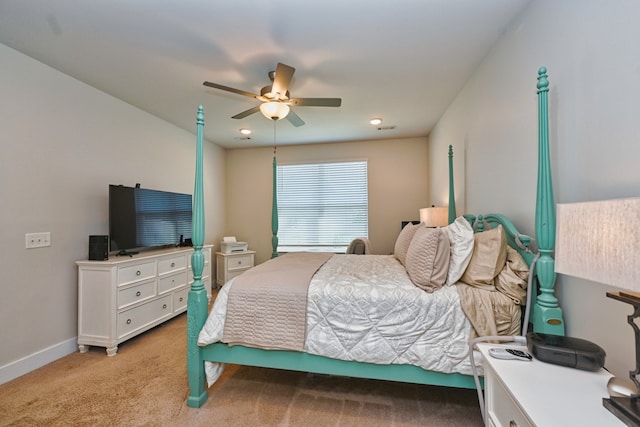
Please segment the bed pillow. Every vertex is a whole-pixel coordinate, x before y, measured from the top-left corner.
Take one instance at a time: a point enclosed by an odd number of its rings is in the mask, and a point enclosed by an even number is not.
[[[474,244],[474,233],[471,224],[461,215],[452,223],[444,227],[448,235],[449,241],[451,248],[451,253],[448,274],[446,284],[453,285],[461,278],[469,263],[473,252]]]
[[[502,225],[498,225],[498,227],[474,235],[474,247],[470,262],[460,280],[469,285],[490,290],[495,290],[494,283],[494,279],[502,270],[505,264],[507,256],[507,244]]]
[[[430,293],[440,288],[445,284],[449,267],[450,251],[450,246],[447,234],[442,228],[429,228],[422,226],[416,231],[409,246],[406,257],[406,270],[410,278],[415,285]]]
[[[412,239],[416,231],[420,226],[420,224],[414,224],[410,222],[401,230],[398,236],[395,244],[394,251],[394,255],[404,266],[407,252]]]
[[[495,287],[497,290],[513,300],[515,304],[524,305],[527,293],[529,270],[528,266],[520,254],[514,249],[507,245],[507,259],[504,267],[495,280]]]

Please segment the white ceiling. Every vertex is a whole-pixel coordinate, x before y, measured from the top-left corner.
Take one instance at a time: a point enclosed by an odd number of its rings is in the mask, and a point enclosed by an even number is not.
[[[205,107],[205,138],[227,148],[273,144],[274,124],[259,113],[240,120],[230,117],[258,104],[258,100],[202,86],[206,80],[254,93],[270,83],[267,75],[279,61],[297,68],[290,89],[291,97],[342,97],[342,107],[298,107],[293,109],[307,124],[296,128],[285,120],[277,122],[277,145],[305,143],[364,140],[426,136],[493,44],[529,0],[219,0],[0,0],[0,42],[111,95],[189,131],[195,132],[195,115],[198,104]],[[394,130],[379,130],[367,122],[371,117],[383,117],[382,126],[395,126]],[[251,140],[241,140],[239,128],[252,128]]]

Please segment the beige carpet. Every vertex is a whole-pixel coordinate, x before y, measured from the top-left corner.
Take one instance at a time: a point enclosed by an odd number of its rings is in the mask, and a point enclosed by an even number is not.
[[[116,357],[107,357],[103,348],[93,348],[86,354],[75,353],[58,360],[42,368],[0,386],[0,426],[304,426],[482,426],[482,422],[475,391],[316,375],[277,370],[229,365],[221,379],[209,391],[209,399],[202,408],[187,408],[185,402],[188,392],[186,373],[186,314],[176,318],[121,345]]]

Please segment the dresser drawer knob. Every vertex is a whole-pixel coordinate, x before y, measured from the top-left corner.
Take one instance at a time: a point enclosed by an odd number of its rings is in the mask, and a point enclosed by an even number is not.
[[[517,423],[515,422],[517,421],[511,420],[510,419],[509,426],[510,427],[518,427]]]
[[[127,325],[131,324],[132,320],[131,319],[127,319],[126,323]]]
[[[137,291],[136,294],[137,297],[141,296],[141,292],[139,291]]]
[[[238,265],[241,265],[242,263],[242,261],[238,261]]]
[[[165,309],[167,308],[167,305],[165,304],[163,304],[162,308]]]
[[[182,302],[183,301],[183,297],[180,297],[179,300],[179,302]]]
[[[172,262],[171,265],[172,268],[175,267],[175,262]]]
[[[140,276],[141,275],[141,271],[139,270],[136,271],[136,276]]]

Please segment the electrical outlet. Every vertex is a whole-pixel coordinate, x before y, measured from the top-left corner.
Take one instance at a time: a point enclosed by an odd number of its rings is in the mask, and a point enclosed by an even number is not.
[[[27,249],[45,247],[51,246],[51,232],[40,232],[38,233],[27,233],[25,236],[25,246]]]

